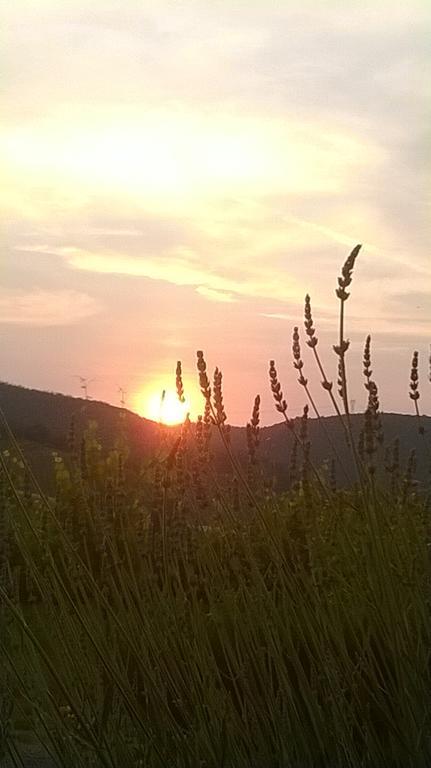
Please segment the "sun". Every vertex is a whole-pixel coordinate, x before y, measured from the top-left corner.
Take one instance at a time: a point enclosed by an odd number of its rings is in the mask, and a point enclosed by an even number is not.
[[[180,402],[176,392],[172,390],[164,390],[159,393],[154,393],[145,398],[140,398],[138,405],[138,412],[145,417],[154,421],[167,425],[174,425],[182,423],[185,419],[190,410],[190,406],[187,400],[183,403]]]

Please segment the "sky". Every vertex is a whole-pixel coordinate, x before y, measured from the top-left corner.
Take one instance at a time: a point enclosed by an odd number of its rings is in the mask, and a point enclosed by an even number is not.
[[[339,304],[334,292],[342,264],[355,243],[363,243],[346,308],[350,394],[356,412],[367,402],[360,367],[365,335],[372,334],[373,369],[384,411],[412,412],[408,391],[412,351],[420,351],[420,409],[431,413],[428,359],[431,337],[430,179],[429,92],[431,52],[431,5],[426,2],[329,2],[209,0],[103,0],[16,0],[2,10],[2,84],[0,143],[1,180],[0,199],[4,220],[0,278],[1,381],[76,395],[83,394],[79,376],[89,378],[88,395],[118,405],[124,388],[127,407],[154,418],[161,391],[175,388],[175,362],[182,360],[188,405],[193,417],[203,409],[195,372],[196,350],[204,350],[210,374],[216,365],[223,370],[226,411],[231,424],[243,424],[249,419],[255,394],[262,395],[262,423],[279,421],[268,388],[268,360],[275,359],[291,416],[301,412],[305,400],[292,365],[291,340],[294,325],[303,329],[304,295],[310,293],[320,350],[329,378],[335,378]],[[302,338],[305,373],[322,414],[331,412],[309,349]]]

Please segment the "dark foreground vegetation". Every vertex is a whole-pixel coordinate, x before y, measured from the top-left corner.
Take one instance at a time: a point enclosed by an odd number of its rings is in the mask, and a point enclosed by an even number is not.
[[[54,497],[56,490],[55,475],[52,470],[53,453],[58,453],[70,467],[72,453],[68,439],[69,425],[73,422],[78,445],[91,422],[97,422],[97,435],[105,453],[119,447],[119,443],[127,444],[127,467],[129,474],[133,464],[141,466],[143,460],[153,459],[160,454],[161,440],[173,441],[180,433],[180,427],[163,427],[128,410],[101,402],[35,390],[0,382],[0,406],[29,463],[44,491]],[[317,419],[311,408],[306,432],[311,446],[311,460],[321,470],[335,458],[336,487],[347,487],[352,484],[355,474],[354,456],[346,448],[345,430],[337,414]],[[386,474],[384,460],[385,447],[391,449],[398,440],[400,469],[406,466],[411,451],[415,451],[415,479],[422,485],[429,481],[429,463],[418,428],[419,424],[416,415],[381,412],[380,416],[386,445],[381,448],[378,462],[381,480]],[[258,456],[260,472],[271,481],[275,491],[287,491],[291,485],[291,460],[295,442],[294,433],[282,422],[260,427]],[[218,474],[231,476],[232,466],[215,425],[211,425],[211,462]],[[230,446],[241,463],[248,464],[247,428],[230,426]],[[357,444],[364,425],[364,413],[352,413],[350,417],[352,431]],[[0,430],[0,451],[9,449],[9,440],[4,430]],[[431,417],[422,415],[419,422],[427,432],[431,432]],[[299,432],[301,420],[297,418],[291,422]],[[403,372],[407,390],[409,371]]]
[[[410,390],[420,441],[420,458],[413,451],[403,463],[400,442],[386,443],[376,385],[372,378],[369,338],[364,349],[364,381],[369,398],[359,434],[353,428],[348,406],[344,312],[358,246],[344,264],[336,292],[341,306],[337,381],[333,386],[321,366],[309,299],[305,306],[305,335],[344,436],[342,451],[328,437],[327,464],[315,464],[309,440],[308,407],[315,407],[303,369],[298,331],[293,335],[293,360],[308,403],[300,420],[290,421],[275,364],[270,362],[269,377],[275,404],[289,436],[288,490],[278,493],[264,475],[259,460],[259,397],[255,402],[247,433],[247,461],[241,460],[234,449],[223,403],[221,372],[209,380],[203,354],[198,352],[198,369],[205,408],[202,419],[161,435],[161,446],[145,464],[133,460],[121,429],[116,445],[105,451],[93,422],[81,436],[72,420],[65,459],[59,451],[53,458],[54,492],[46,495],[4,418],[3,435],[10,444],[1,454],[0,547],[0,749],[15,766],[22,766],[23,739],[38,741],[60,768],[350,768],[425,768],[431,761],[431,668],[429,482],[415,480],[415,461],[430,463],[428,436],[419,412],[418,357],[413,355]],[[219,473],[212,458],[212,432],[217,432],[231,469]],[[183,397],[180,363],[176,375],[178,397]],[[336,483],[343,471],[354,473],[349,483]]]

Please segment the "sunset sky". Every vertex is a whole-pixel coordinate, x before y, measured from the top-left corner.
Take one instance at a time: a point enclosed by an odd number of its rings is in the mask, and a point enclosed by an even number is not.
[[[412,351],[420,350],[420,405],[425,413],[431,412],[431,384],[427,381],[431,322],[430,191],[430,119],[431,5],[427,2],[329,2],[209,0],[103,0],[16,0],[2,10],[1,204],[6,222],[1,262],[0,311],[2,347],[0,380],[79,396],[79,375],[95,379],[88,388],[91,396],[119,405],[119,386],[127,390],[127,406],[148,415],[149,401],[175,385],[175,362],[181,358],[193,416],[202,410],[195,374],[195,350],[203,348],[210,369],[217,365],[223,369],[226,407],[231,424],[247,422],[255,393],[261,393],[263,422],[278,421],[268,390],[268,359],[275,358],[291,414],[300,413],[304,400],[291,363],[291,328],[302,325],[304,294],[310,292],[322,352],[330,376],[336,378],[337,302],[334,291],[341,265],[355,243],[363,243],[347,307],[350,393],[359,411],[366,401],[360,369],[364,337],[373,333],[373,369],[385,411],[412,412],[408,389]],[[324,414],[331,412],[304,341],[305,371]]]

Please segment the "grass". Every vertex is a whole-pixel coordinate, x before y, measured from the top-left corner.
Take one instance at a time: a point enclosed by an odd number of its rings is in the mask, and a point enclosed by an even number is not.
[[[425,767],[431,760],[430,649],[429,495],[414,483],[414,455],[406,468],[399,467],[397,447],[388,448],[384,459],[377,387],[371,377],[369,339],[364,350],[364,381],[369,397],[360,443],[356,446],[349,419],[344,328],[345,306],[358,246],[345,263],[338,285],[340,320],[338,393],[343,413],[320,361],[309,296],[306,301],[305,330],[324,386],[343,424],[347,448],[355,458],[356,480],[343,490],[336,487],[334,472],[341,460],[328,442],[329,476],[311,462],[307,405],[299,427],[289,417],[274,361],[270,366],[270,384],[276,406],[293,438],[289,492],[276,496],[259,466],[259,397],[247,429],[249,464],[241,464],[231,448],[219,369],[210,383],[203,353],[198,352],[198,371],[206,410],[195,426],[186,420],[178,437],[163,437],[159,454],[140,469],[128,462],[125,443],[105,456],[92,423],[79,445],[73,423],[69,435],[70,463],[55,457],[56,498],[46,498],[10,430],[10,452],[1,454],[1,521],[0,748],[19,767],[22,732],[45,747],[60,768],[126,767],[135,768],[372,768]],[[211,457],[211,432],[218,430],[233,470],[229,477],[217,475]],[[296,328],[292,357],[306,396],[310,396]],[[410,391],[421,430],[416,355],[414,359]],[[176,370],[178,396],[183,397],[181,364]]]

